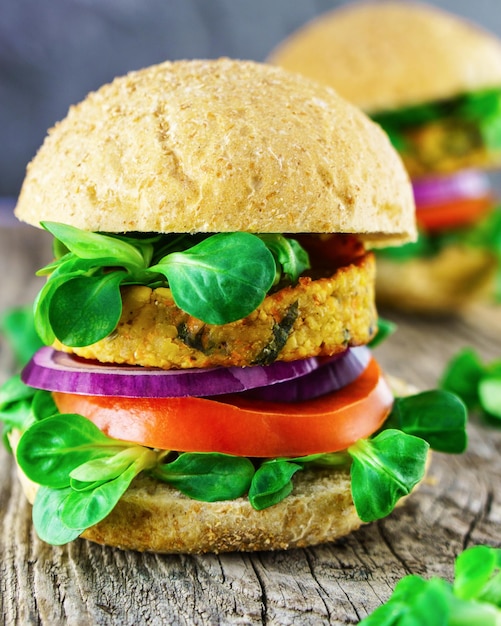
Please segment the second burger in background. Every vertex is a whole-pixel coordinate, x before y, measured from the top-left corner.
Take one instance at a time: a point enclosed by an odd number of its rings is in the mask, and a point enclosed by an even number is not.
[[[413,182],[420,236],[416,243],[383,251],[378,258],[377,296],[379,302],[403,309],[427,312],[449,312],[468,304],[478,297],[501,295],[501,217],[486,170],[501,167],[501,42],[494,36],[466,21],[431,6],[409,2],[360,2],[322,15],[289,37],[269,56],[272,62],[331,86],[349,100],[359,106],[384,128],[401,156]]]

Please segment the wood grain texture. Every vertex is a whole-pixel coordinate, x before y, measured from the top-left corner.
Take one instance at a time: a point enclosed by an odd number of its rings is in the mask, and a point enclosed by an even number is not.
[[[452,578],[453,558],[468,545],[484,543],[501,547],[501,432],[473,417],[469,427],[470,441],[468,451],[459,457],[435,453],[427,479],[417,493],[387,519],[368,525],[335,544],[287,552],[193,556],[163,556],[120,551],[78,540],[65,547],[49,547],[37,539],[31,524],[31,511],[21,492],[10,455],[0,448],[0,612],[5,624],[68,625],[164,625],[271,624],[284,625],[355,624],[389,597],[397,581],[407,573]],[[480,305],[459,318],[425,319],[397,316],[387,311],[381,313],[399,323],[399,331],[375,351],[385,369],[424,388],[434,387],[449,357],[465,345],[473,346],[487,360],[501,357],[501,310]],[[0,228],[1,308],[30,301],[41,282],[32,278],[34,270],[50,258],[48,241],[38,230],[26,228]],[[12,359],[5,345],[0,344],[0,376],[3,381],[13,369]]]

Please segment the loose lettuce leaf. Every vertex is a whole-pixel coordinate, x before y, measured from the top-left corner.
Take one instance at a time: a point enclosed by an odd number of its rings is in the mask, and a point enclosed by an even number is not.
[[[501,425],[501,359],[488,363],[484,363],[476,351],[470,347],[465,347],[453,356],[446,366],[440,381],[440,385],[443,389],[451,391],[462,399],[470,411],[479,413],[483,417],[495,425]]]
[[[455,580],[452,584],[441,578],[433,577],[428,580],[416,575],[410,575],[403,578],[398,582],[389,600],[360,622],[360,626],[467,626],[501,626],[501,550],[480,545],[468,548],[457,557],[455,565]]]

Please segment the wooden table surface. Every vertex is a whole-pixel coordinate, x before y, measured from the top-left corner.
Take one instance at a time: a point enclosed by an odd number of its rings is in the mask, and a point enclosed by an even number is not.
[[[386,519],[366,526],[337,543],[287,552],[193,556],[170,556],[125,552],[78,540],[65,547],[47,546],[37,539],[31,524],[31,510],[20,491],[11,457],[0,449],[0,612],[6,624],[82,625],[97,624],[187,624],[275,624],[284,625],[355,624],[389,597],[397,581],[406,574],[436,575],[451,579],[454,557],[467,546],[482,543],[501,547],[501,432],[473,418],[469,424],[469,449],[463,456],[434,455],[427,481],[409,501]],[[398,322],[400,330],[375,351],[386,370],[405,378],[424,389],[434,387],[448,359],[463,346],[473,346],[486,361],[501,357],[501,308],[476,307],[461,317],[435,320],[398,316],[385,311],[383,315]],[[50,259],[50,241],[39,230],[5,224],[0,227],[0,310],[16,304],[31,302],[41,280],[34,278],[34,270]],[[0,346],[0,383],[12,373],[13,359],[4,342]]]

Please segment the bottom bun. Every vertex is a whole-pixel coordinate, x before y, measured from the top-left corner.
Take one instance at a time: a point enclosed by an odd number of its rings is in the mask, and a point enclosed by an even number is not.
[[[261,511],[255,511],[246,498],[219,502],[201,502],[189,498],[171,486],[145,476],[139,476],[128,489],[115,508],[104,520],[85,531],[81,536],[94,542],[124,549],[162,553],[215,553],[235,551],[279,550],[312,545],[335,540],[348,534],[362,525],[354,506],[351,495],[349,471],[322,470],[299,471],[295,476],[293,493],[280,503]],[[33,503],[37,487],[20,472],[23,489],[29,501]]]
[[[294,475],[294,487],[292,493],[279,503],[261,511],[255,511],[246,498],[217,502],[201,502],[189,498],[173,487],[144,475],[138,476],[113,510],[105,519],[85,531],[81,536],[94,542],[124,549],[162,553],[215,553],[237,551],[282,550],[309,546],[336,540],[359,528],[363,523],[358,516],[352,499],[350,473],[349,469],[321,469],[304,469]],[[24,491],[29,501],[33,503],[38,485],[32,482],[19,469],[19,474]],[[416,392],[400,380],[390,378],[389,382],[398,396]],[[13,448],[17,442],[12,438]]]
[[[378,304],[410,312],[437,313],[450,313],[464,307],[476,299],[487,298],[492,287],[497,261],[493,254],[479,248],[456,245],[451,245],[444,248],[434,257],[421,257],[399,262],[390,260],[382,256],[377,259],[376,294]]]
[[[106,520],[87,530],[83,536],[93,541],[128,549],[172,553],[190,553],[267,550],[280,550],[311,545],[333,540],[350,533],[361,525],[351,498],[349,472],[307,471],[295,477],[293,493],[280,503],[261,511],[254,510],[247,499],[209,503],[191,500],[175,489],[145,477],[138,481],[125,495]]]
[[[108,518],[85,532],[83,536],[93,541],[128,549],[147,550],[159,552],[189,553],[270,550],[280,550],[317,544],[339,538],[358,528],[362,523],[356,513],[351,496],[349,472],[310,471],[302,472],[294,479],[294,493],[276,505],[260,511],[254,510],[247,499],[209,503],[191,500],[176,490],[158,482],[143,478],[128,492]]]

